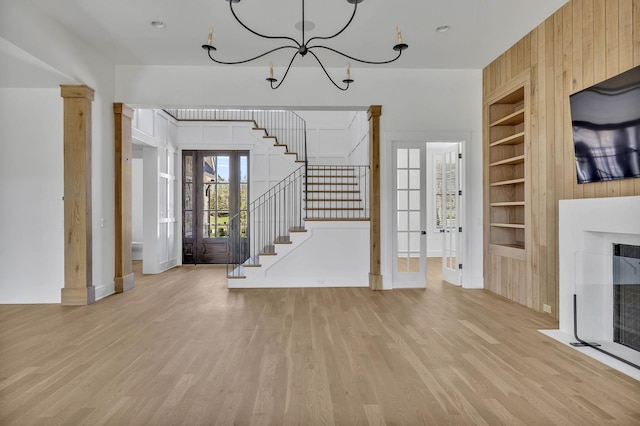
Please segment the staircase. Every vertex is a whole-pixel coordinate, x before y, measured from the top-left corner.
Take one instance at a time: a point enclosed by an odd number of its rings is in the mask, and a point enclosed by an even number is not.
[[[270,150],[283,148],[282,154],[291,161],[284,162],[294,171],[252,202],[246,211],[229,219],[228,258],[227,269],[229,287],[367,286],[369,281],[361,282],[363,277],[368,278],[368,270],[360,270],[362,265],[368,265],[369,213],[368,203],[369,183],[369,167],[352,165],[309,165],[307,159],[306,122],[292,111],[268,110],[169,109],[165,111],[177,120],[194,121],[244,121],[252,123],[255,136],[268,144]],[[296,162],[301,166],[294,170]]]
[[[361,166],[311,166],[307,167],[307,179],[305,193],[305,220],[368,220],[368,213],[365,209],[368,186],[368,169]]]
[[[368,251],[368,247],[360,247],[360,243],[368,241],[369,209],[368,210],[369,166],[350,166],[308,165],[301,167],[250,205],[248,225],[250,238],[246,238],[246,243],[238,243],[235,251],[230,249],[232,261],[228,267],[229,288],[245,286],[232,284],[233,279],[247,279],[252,274],[255,282],[260,282],[259,276],[267,273],[255,271],[256,267],[269,269],[286,257],[296,257],[295,250],[304,244],[311,247],[315,244],[323,244],[322,239],[332,232],[331,244],[344,248],[355,243],[354,249],[342,254],[334,262],[338,262],[344,258],[351,258],[354,252],[360,253]],[[327,261],[332,255],[341,252],[335,249],[319,248],[323,261]],[[238,221],[237,217],[232,219],[232,229],[234,229],[234,221]],[[363,224],[354,226],[354,222],[363,222]],[[342,229],[336,236],[335,229]],[[313,257],[318,257],[317,253],[309,255]],[[310,261],[303,257],[302,262]],[[311,226],[313,232],[309,232]]]

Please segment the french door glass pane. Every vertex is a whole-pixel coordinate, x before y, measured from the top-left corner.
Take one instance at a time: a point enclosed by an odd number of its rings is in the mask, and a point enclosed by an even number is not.
[[[184,226],[185,238],[192,238],[193,236],[193,216],[191,211],[185,211],[184,214]]]
[[[397,204],[397,246],[398,272],[420,272],[421,238],[421,190],[420,149],[411,149],[399,148],[396,152],[396,162],[397,178],[396,182]]]

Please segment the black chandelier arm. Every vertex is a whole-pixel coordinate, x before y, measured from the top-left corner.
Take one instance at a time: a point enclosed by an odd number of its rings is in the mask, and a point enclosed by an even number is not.
[[[354,7],[353,12],[350,18],[343,28],[341,29],[336,33],[330,36],[316,36],[309,39],[305,44],[308,48],[308,44],[312,41],[316,39],[325,40],[331,39],[336,37],[346,30],[346,28],[350,25],[354,18],[357,10],[357,5],[360,1],[354,1]]]
[[[227,0],[230,5],[230,9],[232,14],[238,23],[248,31],[260,37],[268,39],[284,39],[289,40],[295,43],[298,48],[302,47],[300,43],[296,40],[290,37],[286,36],[272,36],[261,34],[257,32],[250,28],[241,21],[235,12],[233,8],[234,0]]]
[[[203,45],[202,48],[206,50],[210,59],[215,62],[221,64],[228,65],[232,65],[243,64],[265,56],[276,51],[289,48],[295,49],[297,55],[298,46],[283,46],[276,48],[270,50],[254,57],[245,60],[235,61],[230,62],[218,60],[212,57],[211,52],[213,50],[217,50],[213,46]]]
[[[403,50],[407,49],[407,45],[401,44],[394,46],[394,48],[398,53],[397,56],[392,59],[384,61],[370,61],[356,58],[341,52],[337,50],[327,46],[319,45],[310,46],[307,48],[312,54],[311,50],[317,48],[325,49],[333,52],[347,58],[361,63],[377,65],[383,64],[387,64],[396,61],[401,55]],[[400,48],[395,48],[400,45]]]
[[[276,89],[280,87],[286,78],[291,68],[292,64],[299,53],[297,51],[292,57],[282,78],[278,84],[274,87],[273,83],[276,81],[272,78],[266,79],[270,82],[271,88],[275,90]]]
[[[309,52],[316,60],[328,78],[333,84],[335,87],[343,91],[346,91],[349,87],[349,85],[352,80],[345,80],[346,82],[346,87],[343,88],[336,83],[329,74],[320,60],[316,54],[310,50],[309,51]]]

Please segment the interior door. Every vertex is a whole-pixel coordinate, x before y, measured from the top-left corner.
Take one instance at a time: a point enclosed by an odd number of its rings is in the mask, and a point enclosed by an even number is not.
[[[443,185],[443,202],[441,203],[443,223],[443,236],[442,279],[456,285],[461,285],[461,278],[460,261],[458,253],[460,244],[460,220],[459,216],[461,195],[460,180],[460,144],[456,143],[443,155],[442,179]]]
[[[425,183],[426,151],[426,144],[395,142],[393,152],[394,175],[393,186],[395,191],[394,208],[395,213],[394,234],[394,249],[396,261],[394,267],[394,285],[401,287],[426,287],[426,187]]]
[[[230,236],[229,219],[247,208],[248,192],[248,153],[236,151],[183,151],[183,263],[228,263],[230,253],[234,253],[234,248],[229,246],[235,242]]]

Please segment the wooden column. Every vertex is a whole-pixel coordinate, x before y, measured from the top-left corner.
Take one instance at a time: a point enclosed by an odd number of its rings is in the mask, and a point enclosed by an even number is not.
[[[132,166],[131,161],[132,153],[131,130],[131,121],[133,117],[133,109],[121,103],[114,103],[114,115],[115,135],[114,139],[115,159],[115,217],[114,221],[115,229],[115,293],[121,293],[134,287],[134,275],[132,269],[132,256],[131,252],[132,232]]]
[[[61,292],[61,304],[66,305],[86,305],[95,302],[95,289],[92,283],[92,220],[91,197],[91,141],[92,103],[94,96],[94,89],[84,85],[61,85],[61,95],[64,100],[64,231],[65,282]]]
[[[370,195],[370,262],[369,285],[371,290],[382,290],[381,259],[381,253],[380,244],[381,240],[380,225],[380,119],[382,106],[378,105],[371,105],[368,111],[369,134]]]

